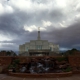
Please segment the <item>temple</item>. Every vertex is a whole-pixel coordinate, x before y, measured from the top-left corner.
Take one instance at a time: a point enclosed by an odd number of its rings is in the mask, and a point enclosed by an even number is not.
[[[59,45],[55,44],[52,43],[54,42],[48,42],[48,40],[42,40],[40,34],[40,26],[38,29],[38,35],[37,40],[30,40],[30,42],[27,42],[21,45],[19,45],[19,56],[52,56],[56,54],[59,54]]]

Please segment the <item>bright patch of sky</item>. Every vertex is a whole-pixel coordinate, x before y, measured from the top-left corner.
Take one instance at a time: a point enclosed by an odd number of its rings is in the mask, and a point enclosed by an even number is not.
[[[9,36],[0,35],[0,41],[11,41],[13,39],[9,37],[7,37]]]

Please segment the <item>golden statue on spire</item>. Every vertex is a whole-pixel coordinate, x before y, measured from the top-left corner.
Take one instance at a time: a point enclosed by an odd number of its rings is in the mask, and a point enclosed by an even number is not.
[[[40,27],[38,27],[38,31],[40,31]]]

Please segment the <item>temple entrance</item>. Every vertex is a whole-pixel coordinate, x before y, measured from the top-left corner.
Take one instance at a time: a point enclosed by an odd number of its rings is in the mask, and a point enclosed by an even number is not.
[[[49,56],[49,52],[30,52],[30,54],[29,52],[30,56]]]
[[[43,50],[45,51],[41,50],[30,50],[29,53],[30,56],[49,56],[49,54],[50,50]]]

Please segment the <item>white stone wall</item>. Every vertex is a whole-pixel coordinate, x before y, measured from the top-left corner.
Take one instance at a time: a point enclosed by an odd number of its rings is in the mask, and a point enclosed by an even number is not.
[[[21,54],[22,53],[26,51],[27,53],[29,49],[35,49],[33,50],[37,49],[37,46],[41,46],[42,49],[51,49],[51,51],[56,52],[58,53],[59,51],[59,45],[56,45],[51,42],[49,42],[46,40],[32,40],[29,42],[19,46],[19,50]]]
[[[25,52],[25,44],[21,45],[19,47],[20,54],[24,52]]]

